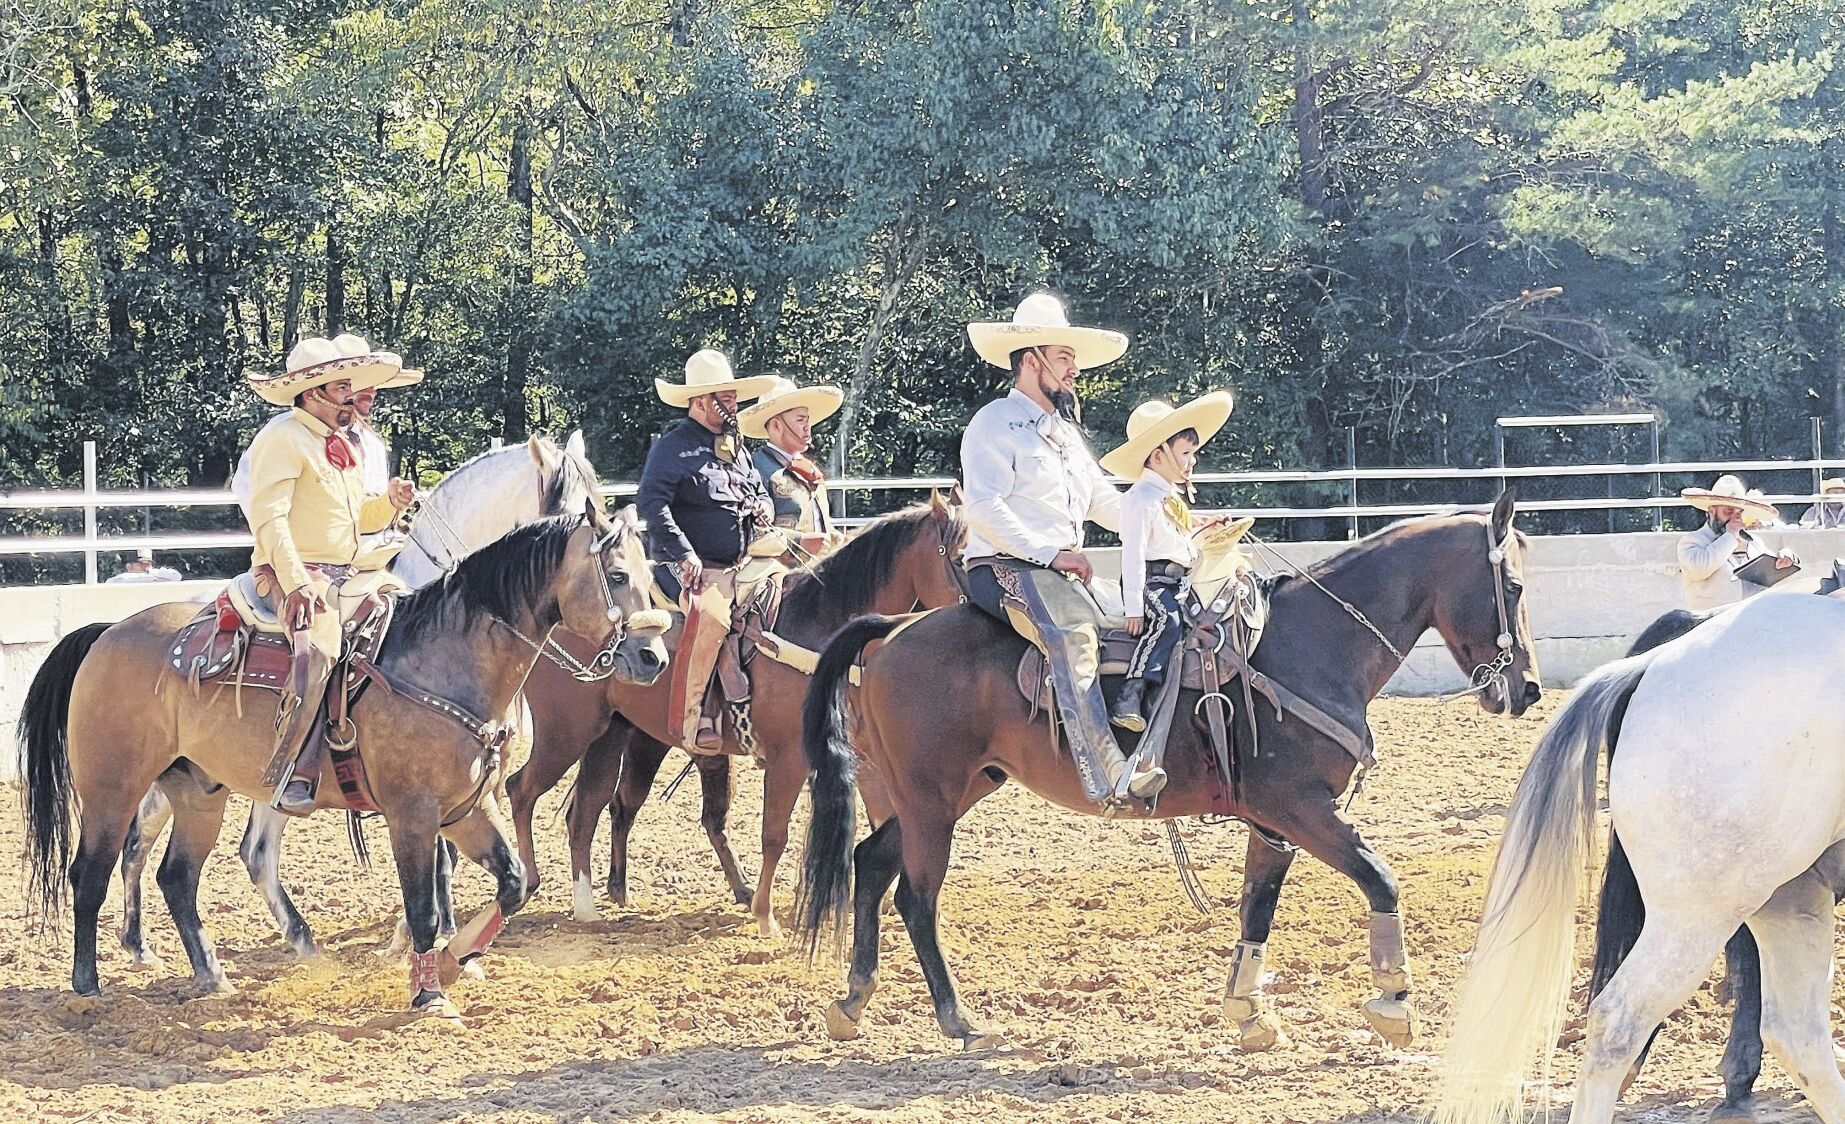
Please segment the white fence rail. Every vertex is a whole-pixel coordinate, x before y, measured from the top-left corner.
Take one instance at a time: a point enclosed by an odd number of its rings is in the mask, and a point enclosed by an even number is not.
[[[1812,491],[1771,493],[1765,498],[1776,504],[1816,503],[1823,475],[1845,467],[1845,459],[1814,456],[1804,459],[1521,466],[1360,468],[1355,466],[1321,470],[1259,470],[1197,474],[1198,484],[1259,485],[1322,484],[1345,485],[1346,502],[1323,506],[1255,506],[1212,509],[1269,520],[1332,519],[1347,521],[1355,538],[1360,518],[1397,518],[1451,510],[1455,502],[1359,503],[1360,483],[1487,480],[1505,483],[1526,479],[1603,476],[1613,480],[1638,477],[1645,482],[1636,495],[1521,501],[1520,509],[1532,511],[1596,511],[1651,510],[1653,528],[1658,529],[1664,509],[1685,506],[1676,493],[1661,494],[1660,476],[1683,475],[1706,481],[1724,473],[1803,472],[1812,476]],[[186,531],[104,535],[98,531],[98,514],[106,510],[234,506],[235,499],[227,489],[104,490],[99,487],[94,442],[84,443],[84,486],[80,489],[0,492],[0,511],[82,510],[84,531],[79,535],[36,535],[0,537],[0,556],[82,554],[85,584],[98,582],[98,555],[139,550],[206,550],[250,548],[254,542],[245,531]],[[869,477],[830,481],[828,487],[842,493],[947,489],[957,482],[951,477]],[[605,494],[615,497],[634,495],[636,484],[621,482],[604,485]],[[862,517],[838,520],[847,525],[869,521]]]

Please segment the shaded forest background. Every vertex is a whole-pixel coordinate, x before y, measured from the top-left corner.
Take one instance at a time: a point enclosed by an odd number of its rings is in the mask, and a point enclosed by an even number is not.
[[[1101,446],[1139,399],[1233,386],[1241,401],[1208,466],[1339,466],[1353,426],[1361,465],[1490,464],[1496,415],[1656,408],[1670,459],[1805,454],[1815,416],[1834,450],[1845,419],[1845,239],[1837,210],[1845,164],[1840,0],[1237,0],[611,1],[523,0],[0,0],[0,489],[73,485],[90,438],[109,486],[218,486],[265,412],[240,377],[276,366],[301,334],[352,330],[428,369],[423,386],[389,396],[383,413],[402,472],[428,480],[499,438],[581,426],[604,476],[630,479],[668,415],[651,388],[701,345],[726,349],[741,369],[848,387],[848,409],[821,434],[854,475],[953,473],[960,428],[1003,381],[966,346],[965,321],[1006,317],[1022,293],[1045,286],[1067,297],[1076,318],[1129,333],[1129,358],[1094,374],[1085,415]],[[1644,459],[1644,433],[1530,436],[1519,458]],[[1339,491],[1243,490],[1241,502],[1326,502]]]

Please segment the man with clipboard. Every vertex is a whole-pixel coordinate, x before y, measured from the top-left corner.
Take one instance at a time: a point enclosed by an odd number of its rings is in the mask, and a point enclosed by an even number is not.
[[[1707,512],[1706,525],[1681,537],[1677,552],[1689,609],[1702,610],[1737,602],[1798,572],[1798,558],[1790,551],[1771,552],[1748,532],[1745,526],[1778,518],[1778,511],[1772,505],[1748,495],[1742,481],[1734,475],[1724,475],[1709,489],[1683,489],[1681,495],[1692,506]]]

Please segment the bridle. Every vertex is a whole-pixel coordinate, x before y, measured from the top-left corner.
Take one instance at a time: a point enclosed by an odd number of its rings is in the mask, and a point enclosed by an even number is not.
[[[1516,657],[1515,640],[1510,617],[1508,586],[1510,582],[1506,569],[1510,543],[1515,532],[1509,525],[1503,537],[1495,537],[1492,521],[1489,517],[1485,527],[1488,548],[1486,555],[1492,578],[1492,587],[1499,630],[1495,639],[1496,653],[1492,659],[1475,666],[1469,676],[1469,686],[1462,690],[1437,697],[1436,702],[1447,702],[1481,693],[1496,684],[1500,684],[1502,696],[1510,706],[1510,684],[1506,673]],[[1245,535],[1246,539],[1258,545],[1284,566],[1317,588],[1372,634],[1377,640],[1401,664],[1407,656],[1380,631],[1362,611],[1331,591],[1304,569],[1294,566],[1255,535]]]
[[[604,559],[605,553],[619,542],[627,529],[619,523],[605,535],[592,541],[588,553],[594,558],[599,590],[605,605],[607,616],[613,627],[609,636],[588,662],[580,660],[561,645],[552,634],[558,626],[553,625],[541,642],[532,639],[508,622],[496,616],[492,619],[537,653],[572,676],[577,682],[594,683],[608,679],[614,672],[618,649],[627,637],[628,621],[618,604]]]

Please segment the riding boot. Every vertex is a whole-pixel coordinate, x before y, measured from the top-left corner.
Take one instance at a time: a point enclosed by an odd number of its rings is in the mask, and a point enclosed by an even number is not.
[[[668,731],[672,741],[689,752],[708,754],[722,751],[721,732],[714,721],[707,717],[704,704],[719,652],[730,627],[734,594],[734,574],[730,571],[707,571],[704,589],[683,597],[687,616],[669,667],[671,678],[668,703]]]
[[[1141,732],[1147,727],[1144,713],[1144,701],[1146,693],[1146,679],[1134,676],[1125,680],[1111,711],[1111,723],[1131,732]]]

